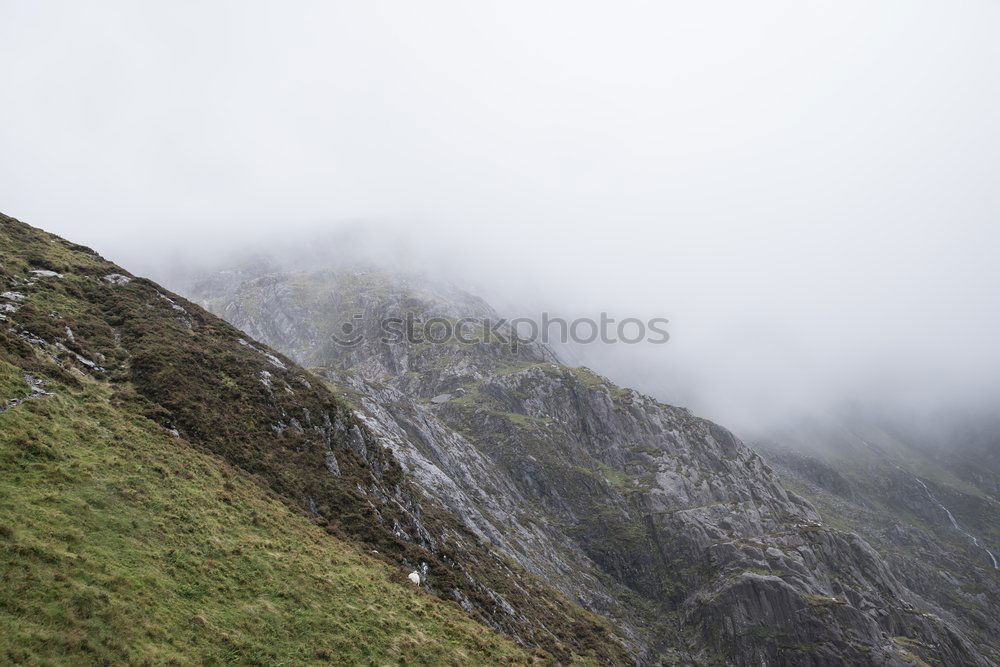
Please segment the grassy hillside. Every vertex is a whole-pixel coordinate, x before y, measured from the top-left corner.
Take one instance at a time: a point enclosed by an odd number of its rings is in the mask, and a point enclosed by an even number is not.
[[[529,661],[526,652],[470,619],[457,605],[445,604],[404,580],[403,573],[331,536],[266,493],[242,473],[191,447],[150,421],[115,408],[107,385],[87,381],[81,389],[23,402],[0,416],[0,661],[199,663],[237,661],[270,664],[318,661],[448,663]],[[0,361],[0,387],[27,388],[21,369]]]
[[[342,400],[306,371],[190,302],[101,258],[94,252],[0,214],[0,390],[5,455],[2,502],[9,508],[0,518],[7,557],[0,604],[13,628],[0,627],[11,651],[120,651],[115,657],[163,659],[202,647],[212,657],[258,658],[262,662],[296,662],[317,651],[344,659],[411,654],[435,661],[489,661],[519,652],[487,633],[492,628],[545,660],[623,663],[626,650],[608,623],[589,613],[497,553],[406,476],[396,460]],[[373,588],[334,595],[323,582],[369,579],[354,568],[372,568]],[[260,501],[247,506],[228,485],[238,486],[237,479],[252,480]],[[479,622],[470,628],[484,636],[483,644],[464,644],[460,622]],[[423,572],[420,597],[402,577],[414,568]],[[347,559],[342,578],[327,568],[336,553]],[[382,592],[388,571],[405,590]],[[295,586],[279,579],[280,568],[303,583]],[[78,614],[72,601],[78,593],[89,600]],[[275,531],[308,530],[309,540]],[[244,542],[269,545],[256,551],[235,545]],[[411,634],[402,619],[423,623]],[[70,566],[81,568],[78,591]],[[245,607],[265,621],[248,622]],[[360,552],[379,561],[357,560]]]

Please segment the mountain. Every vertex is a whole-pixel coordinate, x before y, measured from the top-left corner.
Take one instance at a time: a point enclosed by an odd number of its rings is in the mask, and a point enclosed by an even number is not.
[[[402,469],[383,439],[344,399],[295,363],[192,303],[99,257],[95,252],[0,215],[0,655],[4,661],[37,663],[282,662],[571,662],[627,663],[627,644],[607,623],[569,600],[492,547]],[[420,584],[407,580],[415,570]]]
[[[486,330],[474,327],[464,340],[384,339],[384,323],[410,320],[449,326],[463,318],[497,318],[486,303],[459,290],[414,277],[348,267],[285,271],[259,263],[213,274],[189,289],[192,299],[309,368],[350,404],[358,417],[395,456],[410,476],[483,540],[556,589],[609,620],[630,639],[636,660],[647,663],[770,665],[909,664],[987,665],[995,659],[994,646],[928,597],[851,528],[828,520],[800,495],[787,491],[775,469],[725,428],[611,382],[585,369],[565,366],[545,346],[490,340]]]
[[[1000,657],[1000,616],[1000,572],[996,545],[1000,544],[1000,460],[1000,428],[995,415],[972,414],[885,416],[854,409],[847,413],[804,419],[772,431],[755,445],[774,467],[785,484],[808,497],[817,508],[840,527],[860,533],[883,555],[897,577],[908,587],[936,606],[939,614],[981,646],[995,663]]]
[[[379,340],[384,321],[498,317],[484,301],[443,284],[369,270],[345,269],[285,272],[260,264],[212,275],[191,290],[191,296],[230,322],[69,242],[0,215],[0,657],[12,663],[207,662],[595,662],[603,664],[996,664],[996,523],[995,424],[986,418],[950,437],[960,449],[935,448],[924,428],[901,429],[853,415],[833,424],[809,424],[760,443],[763,458],[722,427],[561,362],[545,346],[492,339],[475,326],[466,340]]]

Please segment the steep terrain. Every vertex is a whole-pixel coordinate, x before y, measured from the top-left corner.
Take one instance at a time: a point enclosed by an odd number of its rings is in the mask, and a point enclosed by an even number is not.
[[[1000,537],[1000,503],[997,499],[1000,443],[995,416],[969,415],[960,419],[916,415],[890,419],[857,412],[802,421],[771,433],[756,444],[786,483],[807,496],[832,523],[860,533],[881,553],[901,582],[935,606],[939,613],[978,643],[994,662],[1000,661],[1000,616],[1000,573],[996,556]]]
[[[220,273],[193,287],[192,296],[232,323],[314,369],[343,392],[379,441],[389,446],[408,471],[482,537],[541,578],[622,627],[640,648],[642,661],[754,664],[990,664],[989,659],[931,604],[899,580],[878,553],[856,535],[827,525],[807,502],[785,490],[768,464],[723,428],[614,384],[585,370],[563,366],[545,347],[489,341],[484,331],[472,328],[464,341],[382,340],[382,323],[390,319],[486,317],[493,314],[485,303],[453,289],[369,271],[325,270],[290,274],[258,267]]]
[[[346,403],[300,367],[207,312],[147,280],[134,277],[92,251],[0,215],[0,505],[0,643],[8,660],[87,662],[236,660],[263,663],[332,660],[486,662],[507,658],[515,660],[625,662],[626,650],[607,624],[557,593],[482,541],[408,476],[380,440]],[[405,579],[411,570],[420,572],[420,590]]]
[[[58,382],[46,382],[35,396],[0,415],[0,663],[93,662],[107,664],[242,662],[381,661],[393,659],[463,665],[471,661],[530,661],[529,654],[481,627],[458,608],[442,603],[405,582],[401,573],[349,543],[329,535],[267,493],[243,473],[173,437],[155,424],[115,405],[108,385],[81,377],[82,387],[72,389]],[[23,368],[0,361],[4,398],[29,395]]]

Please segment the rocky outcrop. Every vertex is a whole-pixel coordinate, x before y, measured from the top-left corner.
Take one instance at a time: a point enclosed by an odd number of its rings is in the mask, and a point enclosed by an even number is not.
[[[897,578],[884,559],[859,537],[827,526],[810,503],[785,489],[770,466],[726,429],[612,383],[588,371],[561,365],[547,348],[482,341],[436,343],[380,340],[376,327],[387,318],[438,316],[453,319],[493,312],[476,299],[412,281],[398,284],[384,274],[327,271],[310,274],[258,276],[216,292],[210,284],[194,289],[194,296],[238,326],[318,370],[333,386],[344,388],[359,417],[425,489],[440,499],[473,531],[550,584],[616,623],[637,643],[639,660],[743,664],[903,664],[915,658],[947,664],[990,664],[954,625],[927,611],[922,600]],[[361,323],[359,339],[347,346],[334,339],[344,322]],[[306,314],[310,321],[279,324],[259,320],[270,312]]]
[[[1000,605],[1000,580],[990,537],[998,534],[998,503],[991,493],[995,478],[995,439],[988,436],[992,418],[963,418],[953,423],[916,424],[857,412],[803,421],[775,430],[756,444],[784,481],[809,497],[822,514],[846,529],[855,530],[873,545],[905,588],[919,598],[918,607],[943,619],[970,639],[993,663],[1000,659],[1000,627],[996,610]],[[969,437],[979,431],[983,437]]]

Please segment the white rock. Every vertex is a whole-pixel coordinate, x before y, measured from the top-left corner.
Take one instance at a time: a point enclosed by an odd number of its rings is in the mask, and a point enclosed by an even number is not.
[[[42,277],[54,277],[63,278],[62,274],[54,271],[48,270],[43,270],[31,270],[29,273],[35,276]]]
[[[272,377],[271,373],[265,370],[261,370],[259,373],[259,379],[262,385],[271,390],[272,384]]]
[[[131,278],[128,277],[121,274],[114,273],[103,276],[103,280],[109,283],[116,285],[125,285],[131,282]]]
[[[267,352],[261,351],[261,354],[263,354],[273,366],[282,370],[286,370],[287,369],[286,365],[282,362],[275,356]]]

